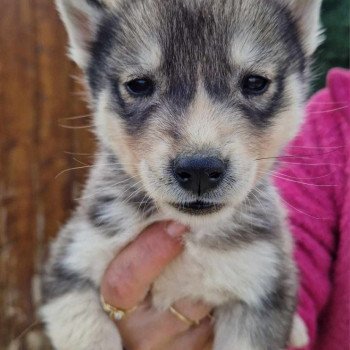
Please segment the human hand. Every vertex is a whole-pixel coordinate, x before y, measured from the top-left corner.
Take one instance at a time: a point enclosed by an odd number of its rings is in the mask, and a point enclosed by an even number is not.
[[[137,305],[136,309],[125,316],[122,320],[118,321],[117,325],[123,340],[124,347],[128,350],[196,350],[211,349],[213,334],[212,324],[209,318],[210,308],[202,303],[194,304],[186,300],[177,301],[173,306],[178,312],[189,320],[199,322],[199,326],[193,326],[189,323],[181,320],[169,310],[164,312],[159,311],[151,306],[149,292],[152,284],[167,265],[181,253],[182,249],[181,238],[186,232],[186,227],[173,222],[164,222],[154,224],[148,228],[132,243],[123,250],[109,266],[104,276],[101,287],[101,293],[105,301],[111,305],[126,310],[132,309]]]

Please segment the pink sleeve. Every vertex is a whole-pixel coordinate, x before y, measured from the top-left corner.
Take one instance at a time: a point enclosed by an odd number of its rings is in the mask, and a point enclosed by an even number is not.
[[[337,232],[337,214],[339,210],[337,201],[336,188],[339,183],[341,160],[339,154],[339,141],[337,127],[331,112],[334,108],[328,90],[323,90],[312,98],[307,110],[307,120],[303,127],[302,132],[285,154],[287,157],[281,157],[281,166],[276,172],[276,181],[289,214],[290,227],[295,239],[295,257],[299,271],[300,284],[298,312],[306,323],[311,341],[309,346],[304,349],[314,349],[317,336],[317,324],[318,318],[326,304],[330,294],[332,261],[335,253]]]

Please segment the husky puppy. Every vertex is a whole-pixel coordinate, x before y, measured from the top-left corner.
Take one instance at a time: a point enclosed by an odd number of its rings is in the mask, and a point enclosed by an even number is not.
[[[84,71],[89,89],[99,150],[78,208],[53,245],[43,281],[44,305],[41,312],[49,336],[56,349],[122,350],[121,340],[115,325],[102,310],[99,299],[99,288],[104,271],[113,258],[147,226],[156,221],[173,219],[188,225],[192,231],[184,238],[184,253],[172,263],[155,283],[152,292],[155,308],[166,309],[182,297],[201,300],[215,307],[216,330],[214,350],[280,350],[286,348],[291,333],[294,344],[299,345],[305,341],[305,331],[294,317],[297,285],[291,252],[292,246],[282,206],[269,176],[274,160],[297,132],[302,120],[311,58],[319,42],[319,16],[321,0],[57,0],[58,8],[69,35],[71,57]]]

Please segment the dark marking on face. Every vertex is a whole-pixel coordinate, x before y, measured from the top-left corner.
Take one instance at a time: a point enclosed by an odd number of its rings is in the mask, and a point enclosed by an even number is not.
[[[112,196],[104,195],[105,196],[100,196],[95,199],[92,204],[89,208],[87,213],[89,220],[94,227],[101,228],[108,228],[108,235],[110,236],[112,235],[110,231],[111,227],[110,227],[112,223],[115,224],[115,222],[113,222],[113,218],[110,217],[110,213],[113,207],[116,206],[118,199]],[[114,225],[113,230],[113,235],[118,233],[118,227]]]
[[[132,207],[133,211],[135,211],[143,217],[141,218],[148,219],[157,212],[157,209],[154,202],[145,191],[141,188],[139,186],[132,178],[125,174],[125,179],[121,185],[122,193],[122,197],[119,198],[119,200]]]
[[[93,226],[101,230],[105,236],[112,237],[120,233],[120,222],[121,218],[117,215],[116,211],[121,202],[123,202],[127,205],[131,206],[133,210],[139,213],[142,217],[146,219],[152,216],[157,210],[152,199],[143,191],[140,192],[138,188],[135,186],[135,182],[131,179],[127,178],[122,180],[117,177],[114,180],[115,183],[122,182],[120,186],[122,194],[122,197],[115,197],[107,195],[103,195],[95,198],[88,208],[87,215],[90,222]]]
[[[95,40],[91,44],[91,55],[87,71],[88,82],[94,99],[98,98],[98,93],[108,86],[109,82],[108,78],[113,68],[109,62],[109,59],[114,50],[119,50],[116,41],[118,30],[120,30],[118,17],[110,14],[105,14],[99,24]]]
[[[199,36],[194,34],[197,27],[196,33],[200,32],[202,28],[200,14],[196,20],[191,12],[186,6],[178,6],[175,1],[174,6],[168,6],[169,12],[168,17],[163,19],[161,24],[164,29],[160,34],[160,42],[163,55],[163,64],[161,68],[162,73],[166,78],[166,84],[165,99],[170,100],[172,106],[177,107],[178,111],[185,110],[193,99],[196,93],[198,76],[198,65],[193,63],[199,60],[198,54]]]
[[[90,190],[97,195],[93,197],[88,197],[85,201],[84,210],[90,222],[94,227],[99,229],[102,233],[108,237],[112,237],[120,233],[121,220],[123,219],[120,215],[120,206],[122,202],[125,206],[129,206],[132,211],[137,213],[144,218],[148,218],[155,214],[157,210],[153,200],[148,196],[136,179],[126,173],[123,169],[116,155],[112,154],[108,148],[104,148],[103,151],[105,159],[103,161],[106,170],[100,174],[100,179]]]
[[[95,7],[99,9],[103,9],[104,7],[104,5],[101,0],[86,0],[88,4]]]
[[[80,291],[93,288],[93,289],[97,289],[96,288],[92,281],[89,279],[80,275],[76,272],[69,270],[58,262],[49,267],[48,272],[44,274],[42,284],[42,293],[43,303],[46,303],[53,299],[60,297],[70,292],[75,291]]]
[[[154,201],[144,192],[140,193],[138,193],[133,195],[128,199],[127,200],[128,204],[132,206],[134,210],[135,210],[141,215],[143,219],[148,219],[158,212],[158,210],[154,203]]]
[[[290,72],[297,71],[301,74],[303,74],[307,68],[308,64],[308,59],[304,54],[301,42],[300,32],[298,28],[298,25],[295,20],[287,6],[277,3],[275,5],[279,15],[278,16],[274,16],[274,20],[276,20],[277,28],[280,34],[279,39],[285,44],[286,48],[286,52],[284,52],[284,60],[287,65],[284,71],[279,71],[287,74]]]
[[[159,105],[155,103],[145,103],[145,98],[141,98],[137,99],[132,103],[126,102],[123,98],[120,90],[121,88],[119,83],[115,80],[111,80],[110,83],[113,94],[114,99],[112,103],[113,109],[125,122],[126,131],[130,134],[137,134],[145,128],[147,123],[151,118],[159,109]]]
[[[262,96],[252,97],[248,98],[247,101],[236,104],[244,115],[248,117],[252,124],[260,128],[263,128],[271,125],[273,118],[276,114],[283,107],[284,99],[283,101],[284,85],[284,77],[280,75],[275,80],[276,90],[272,96],[266,99]],[[254,99],[259,99],[259,105],[255,104]]]

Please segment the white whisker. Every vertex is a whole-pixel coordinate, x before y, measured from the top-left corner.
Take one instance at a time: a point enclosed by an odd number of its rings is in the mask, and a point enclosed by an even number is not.
[[[94,125],[90,124],[92,125],[78,126],[72,126],[61,124],[58,125],[63,128],[76,130],[77,129],[90,129],[94,128]]]
[[[270,171],[266,172],[266,174],[282,176],[289,179],[298,180],[312,180],[324,178],[330,176],[330,175],[335,173],[335,171],[332,171],[324,175],[315,177],[302,178],[290,176],[283,173],[278,172],[271,170],[273,171]]]
[[[319,111],[310,111],[309,114],[317,114],[326,113],[335,112],[341,110],[347,109],[350,106],[348,105],[346,106],[344,106],[332,109]]]
[[[83,115],[77,116],[62,118],[59,119],[63,121],[73,120],[77,120],[85,118],[90,118],[94,115],[90,114],[87,114]]]
[[[291,182],[300,184],[305,185],[319,187],[336,187],[339,185],[333,184],[317,184],[304,182],[295,180],[281,176],[279,176],[275,174],[269,174],[265,172],[259,171],[259,173],[266,175],[270,175],[276,178]]]
[[[55,176],[55,180],[56,179],[60,176],[66,173],[71,171],[85,169],[94,167],[94,165],[89,165],[87,166],[75,167],[67,169],[64,170],[59,173]]]
[[[331,218],[325,218],[317,217],[307,213],[302,210],[297,208],[291,204],[282,197],[281,196],[281,200],[289,206],[300,213],[305,215],[314,219],[321,220],[331,220]]]

